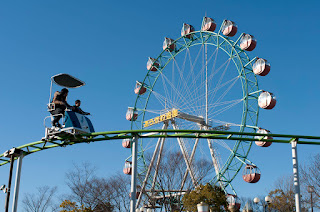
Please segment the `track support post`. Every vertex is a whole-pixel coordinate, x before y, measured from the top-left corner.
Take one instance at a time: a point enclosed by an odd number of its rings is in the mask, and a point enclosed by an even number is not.
[[[296,138],[294,138],[292,139],[291,140],[292,153],[293,171],[294,184],[295,194],[295,202],[296,212],[301,212],[301,208],[300,191],[299,175],[298,164],[297,146],[297,143],[298,139]]]
[[[16,174],[15,185],[14,192],[13,205],[12,212],[17,212],[18,202],[19,193],[20,183],[21,174],[22,160],[24,156],[24,154],[21,154],[18,159],[17,166]]]
[[[22,156],[24,152],[23,150],[17,148],[13,148],[9,150],[8,150],[5,152],[3,154],[4,157],[10,158],[10,169],[9,173],[8,188],[5,205],[5,212],[9,212],[9,204],[10,200],[11,186],[12,179],[13,167],[15,158]],[[16,190],[16,186],[15,189],[15,195],[17,194]],[[20,169],[21,167],[21,160],[20,162]],[[21,174],[19,173],[17,172],[17,174]],[[19,178],[20,180],[20,175]]]
[[[12,153],[10,157],[11,158],[10,161],[10,169],[9,173],[8,188],[6,197],[5,206],[5,212],[9,212],[9,204],[10,198],[11,188],[12,176],[14,161],[14,156]]]
[[[132,141],[132,172],[131,179],[130,200],[130,212],[135,212],[136,204],[136,190],[137,184],[136,186],[137,176],[137,150],[138,136],[135,135]]]

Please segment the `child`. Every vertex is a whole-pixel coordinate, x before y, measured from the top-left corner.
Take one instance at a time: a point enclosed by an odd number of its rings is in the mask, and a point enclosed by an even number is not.
[[[80,108],[81,102],[80,100],[76,100],[75,103],[74,107],[73,105],[72,107],[72,111],[77,112],[75,113],[79,113],[83,115],[90,115],[90,113],[85,112]]]

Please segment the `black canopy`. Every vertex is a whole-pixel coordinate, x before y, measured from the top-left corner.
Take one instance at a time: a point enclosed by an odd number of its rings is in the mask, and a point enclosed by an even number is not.
[[[82,81],[68,74],[61,73],[61,74],[56,75],[52,77],[52,80],[58,85],[63,86],[61,87],[74,88],[80,87],[86,84]]]

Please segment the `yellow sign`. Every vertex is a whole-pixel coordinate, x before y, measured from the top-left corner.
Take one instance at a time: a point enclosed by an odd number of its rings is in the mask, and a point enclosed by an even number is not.
[[[173,110],[159,116],[146,121],[144,121],[144,128],[147,127],[151,126],[155,124],[157,124],[166,120],[168,120],[178,116],[178,109],[173,109]]]

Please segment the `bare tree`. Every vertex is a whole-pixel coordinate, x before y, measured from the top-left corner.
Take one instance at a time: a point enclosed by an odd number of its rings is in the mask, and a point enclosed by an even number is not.
[[[301,169],[301,175],[300,173],[301,178],[302,190],[305,194],[306,199],[306,203],[310,204],[311,202],[310,194],[306,193],[308,186],[312,186],[314,187],[313,200],[313,206],[317,208],[320,208],[320,154],[318,154],[309,159],[309,163],[302,166]]]
[[[269,192],[269,196],[272,198],[272,202],[269,207],[270,209],[281,212],[294,211],[295,211],[295,195],[293,181],[293,176],[291,175],[289,176],[285,176],[278,179],[275,183],[273,188],[274,189]],[[301,207],[301,211],[307,211],[307,210],[304,203],[304,197],[303,194],[301,200],[302,205]]]
[[[129,211],[130,209],[130,200],[129,195],[131,183],[130,181],[130,177],[123,175],[125,174],[118,173],[108,179],[108,184],[110,187],[111,193],[113,194],[111,198],[110,199],[111,204],[114,206],[114,211],[118,210],[119,212],[124,211]]]
[[[71,192],[71,194],[69,198],[77,202],[81,205],[84,205],[86,201],[87,203],[88,194],[90,187],[89,183],[94,177],[95,168],[93,167],[88,163],[83,163],[81,166],[74,164],[74,169],[66,173],[67,182],[66,183],[69,188],[70,188]]]
[[[158,203],[157,204],[162,205],[164,211],[180,211],[182,208],[181,204],[182,200],[182,194],[177,194],[176,191],[182,190],[190,190],[194,188],[193,182],[188,174],[187,177],[184,183],[183,183],[187,168],[185,163],[184,158],[181,152],[175,152],[163,151],[162,156],[160,162],[158,166],[158,171],[156,179],[155,187],[153,188],[157,191],[153,193],[153,196],[158,196],[154,199],[150,198],[146,198],[143,200],[145,205]],[[191,165],[192,169],[196,176],[195,176],[198,184],[201,184],[202,182],[206,182],[207,178],[213,171],[213,165],[209,161],[203,160],[194,160]],[[146,189],[152,189],[152,181],[150,176],[150,180],[147,181]],[[151,160],[151,155],[146,155],[147,164],[149,164]],[[142,180],[146,177],[140,173],[139,179]],[[154,165],[151,172],[155,173],[156,166]]]
[[[56,206],[54,205],[53,198],[57,191],[57,187],[50,188],[49,186],[45,186],[41,187],[37,187],[37,193],[33,194],[26,193],[22,201],[24,209],[25,212],[45,212],[51,209],[51,211],[56,211]]]
[[[103,211],[105,212],[110,211],[118,210],[119,211],[128,211],[130,204],[129,194],[130,188],[130,179],[123,175],[117,174],[109,178],[100,178],[95,175],[95,170],[92,166],[87,163],[80,165],[75,165],[75,169],[67,173],[67,184],[71,191],[70,199],[75,202],[84,207],[89,208],[96,212]]]

